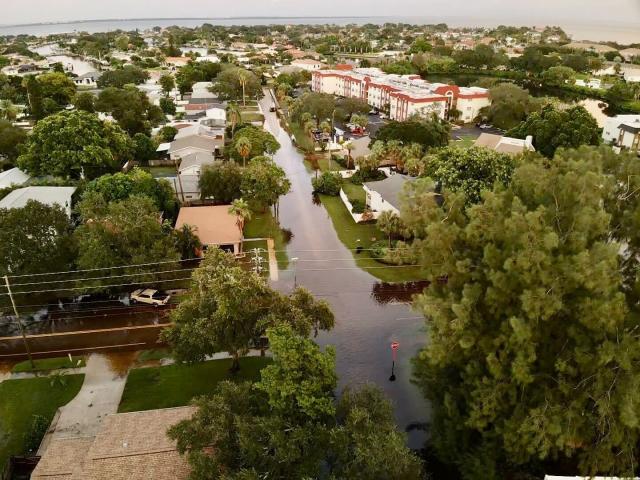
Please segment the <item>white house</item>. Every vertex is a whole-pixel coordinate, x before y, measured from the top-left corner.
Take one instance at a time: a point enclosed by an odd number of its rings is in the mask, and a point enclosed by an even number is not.
[[[80,87],[92,88],[96,88],[98,79],[102,76],[102,72],[96,71],[92,71],[79,75],[73,79],[75,84]]]
[[[605,143],[613,144],[619,147],[624,147],[632,151],[640,152],[640,115],[617,115],[619,116],[607,118],[603,129],[602,137]]]
[[[49,206],[58,205],[64,209],[69,217],[71,216],[71,211],[72,197],[77,187],[34,186],[17,189],[11,192],[0,201],[0,207],[5,209],[22,208],[26,205],[29,200],[33,200]]]
[[[18,168],[14,168],[1,172],[0,173],[0,189],[7,188],[7,187],[23,185],[25,183],[30,179],[30,176]]]
[[[318,60],[306,59],[299,59],[297,60],[293,60],[291,63],[292,66],[299,68],[306,71],[317,71],[322,69],[326,65]]]
[[[371,182],[366,182],[363,186],[366,196],[366,204],[368,209],[372,211],[376,218],[379,214],[385,211],[390,211],[397,214],[400,214],[400,207],[399,196],[403,189],[406,183],[414,180],[413,178],[405,175],[398,174],[394,174],[383,180]]]
[[[192,175],[199,176],[202,170],[205,166],[214,165],[215,163],[215,158],[210,152],[196,152],[182,157],[180,164],[178,168],[178,173],[181,175]]]

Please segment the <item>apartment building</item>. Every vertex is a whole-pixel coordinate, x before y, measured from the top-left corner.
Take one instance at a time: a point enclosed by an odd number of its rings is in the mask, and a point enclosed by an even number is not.
[[[417,75],[403,75],[387,74],[377,68],[359,68],[351,71],[333,70],[321,70],[312,73],[312,91],[339,96],[364,99],[370,106],[389,112],[391,119],[402,121],[413,115],[427,116],[436,113],[441,119],[449,119],[453,111],[457,111],[456,117],[466,123],[471,122],[480,114],[480,109],[490,104],[488,90],[476,87],[467,88],[437,83],[430,83],[422,79]]]

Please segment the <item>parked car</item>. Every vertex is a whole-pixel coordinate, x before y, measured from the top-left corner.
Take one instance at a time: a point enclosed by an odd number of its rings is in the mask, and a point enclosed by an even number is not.
[[[386,114],[381,112],[379,116],[380,119],[384,119],[383,120],[388,118]]]
[[[269,110],[271,112],[276,112],[276,108],[275,106],[271,106]]]
[[[156,306],[165,305],[167,304],[171,297],[167,294],[153,289],[138,289],[130,294],[130,298],[133,303],[142,303]]]

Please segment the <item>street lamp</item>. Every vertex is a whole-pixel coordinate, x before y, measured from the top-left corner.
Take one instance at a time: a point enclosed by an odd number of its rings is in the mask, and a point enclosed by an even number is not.
[[[294,276],[294,289],[298,288],[297,287],[297,267],[298,257],[295,257],[291,259],[291,260],[293,264]]]

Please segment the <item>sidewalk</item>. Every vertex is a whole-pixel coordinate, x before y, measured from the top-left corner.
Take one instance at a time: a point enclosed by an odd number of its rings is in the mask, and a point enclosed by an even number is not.
[[[116,413],[118,408],[128,374],[122,375],[114,373],[107,358],[100,354],[91,354],[88,358],[84,371],[85,377],[84,382],[77,396],[70,402],[60,409],[60,415],[52,433],[53,438],[61,438],[94,436],[98,433],[102,421],[106,415]]]

